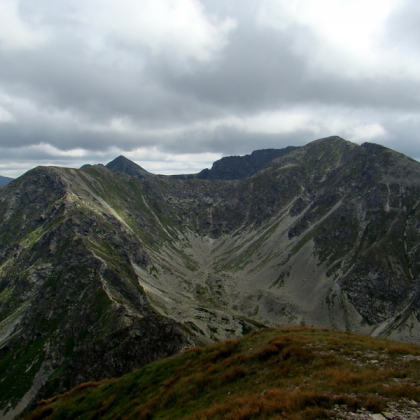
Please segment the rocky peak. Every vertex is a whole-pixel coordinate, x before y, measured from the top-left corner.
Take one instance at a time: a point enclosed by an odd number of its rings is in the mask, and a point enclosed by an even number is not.
[[[250,155],[240,156],[233,156],[225,157],[213,163],[212,169],[205,169],[195,176],[199,179],[222,180],[229,180],[242,179],[250,177],[266,167],[271,162],[275,159],[288,154],[298,148],[290,146],[283,149],[265,149],[254,151]]]
[[[140,175],[138,176],[153,175],[134,162],[121,155],[115,159],[107,164],[106,168],[113,170],[117,170],[124,173],[128,175]]]

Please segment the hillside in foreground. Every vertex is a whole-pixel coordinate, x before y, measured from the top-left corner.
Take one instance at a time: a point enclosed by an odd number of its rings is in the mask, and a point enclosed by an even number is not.
[[[383,418],[414,419],[420,417],[420,347],[349,333],[299,327],[286,329],[267,329],[256,331],[239,339],[232,339],[202,348],[192,348],[177,356],[150,364],[121,378],[83,384],[65,394],[40,402],[35,410],[26,416],[25,420],[48,419],[210,419],[244,420],[249,419],[369,419],[373,413],[382,413]]]

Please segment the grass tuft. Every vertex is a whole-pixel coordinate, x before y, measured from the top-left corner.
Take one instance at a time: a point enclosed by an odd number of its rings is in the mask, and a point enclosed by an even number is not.
[[[43,409],[27,418],[30,420],[40,420],[45,419],[51,415],[52,415],[54,411],[52,407],[47,407]]]
[[[262,361],[266,361],[271,358],[279,355],[279,349],[276,345],[272,344],[268,344],[268,345],[264,347],[257,352],[256,352],[254,356],[257,360]]]
[[[247,372],[243,367],[239,366],[234,366],[236,367],[231,368],[225,372],[221,375],[221,383],[226,384],[242,378],[246,376]]]

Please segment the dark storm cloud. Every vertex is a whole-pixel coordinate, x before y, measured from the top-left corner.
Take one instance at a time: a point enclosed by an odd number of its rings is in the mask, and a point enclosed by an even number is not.
[[[146,122],[150,120],[173,120],[179,112],[179,100],[188,108],[188,99],[179,94],[175,97],[170,91],[164,91],[158,82],[152,76],[148,76],[129,68],[115,69],[111,66],[100,66],[84,57],[75,57],[69,56],[53,49],[41,52],[7,52],[2,54],[1,59],[6,65],[0,67],[0,76],[3,80],[3,84],[10,92],[25,96],[34,102],[46,107],[54,107],[58,109],[70,109],[77,113],[84,114],[94,121],[103,121],[113,116],[127,115]]]
[[[169,89],[174,89],[178,92],[188,92],[200,101],[209,102],[228,109],[232,107],[239,110],[249,111],[277,105],[294,98],[294,89],[303,77],[304,68],[302,60],[294,55],[288,48],[289,40],[281,35],[271,30],[258,30],[255,26],[247,27],[239,25],[235,33],[231,35],[229,44],[223,52],[222,58],[213,65],[193,74],[175,74],[166,68],[159,73]]]
[[[214,65],[193,74],[176,74],[166,68],[153,68],[155,74],[159,74],[169,91],[175,90],[181,94],[188,92],[200,102],[209,102],[236,112],[253,112],[263,109],[270,109],[287,104],[303,104],[314,102],[362,107],[413,109],[420,109],[420,99],[417,93],[420,89],[420,82],[384,76],[378,77],[366,76],[355,79],[341,75],[307,69],[307,59],[294,53],[290,47],[297,33],[305,32],[304,28],[295,27],[284,33],[268,28],[263,28],[249,21],[247,26],[239,24],[235,33],[231,35],[229,45],[224,49],[222,59]],[[316,42],[309,32],[305,38],[315,46]]]

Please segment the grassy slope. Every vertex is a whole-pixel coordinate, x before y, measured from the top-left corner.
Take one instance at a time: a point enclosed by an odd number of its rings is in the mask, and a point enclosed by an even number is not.
[[[384,410],[389,402],[407,403],[408,399],[420,402],[420,347],[348,333],[304,328],[270,329],[254,332],[238,340],[228,340],[209,347],[191,349],[180,355],[154,363],[121,378],[81,385],[68,393],[40,403],[25,419],[223,419],[231,420],[250,419],[313,419],[330,418],[334,407],[341,406],[350,411],[364,408],[373,412]]]

